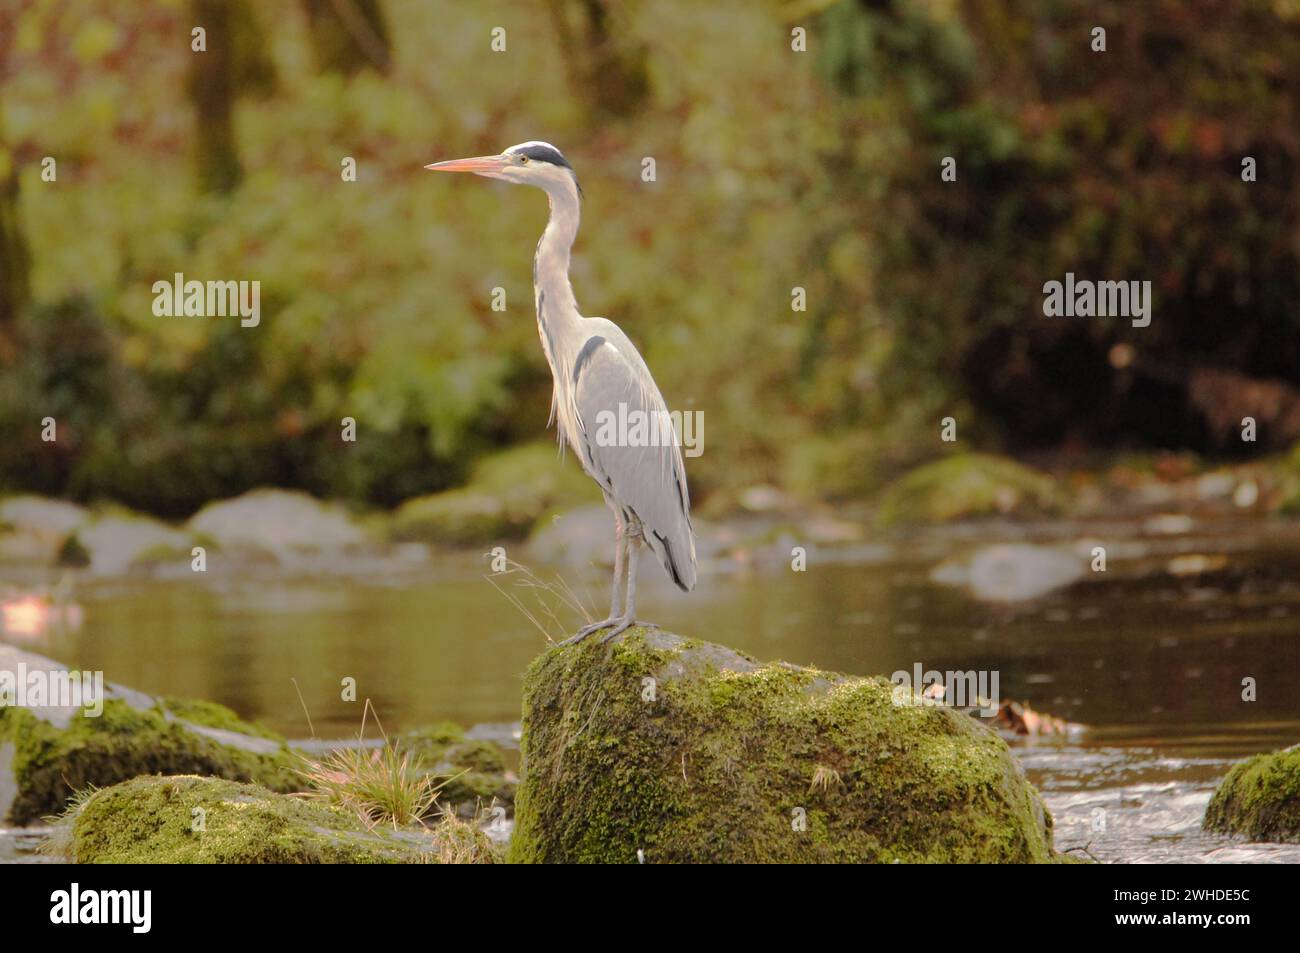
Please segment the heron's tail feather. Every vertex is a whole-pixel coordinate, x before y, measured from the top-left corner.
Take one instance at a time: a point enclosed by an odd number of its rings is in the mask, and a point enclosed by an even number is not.
[[[648,541],[659,557],[672,581],[684,591],[691,591],[695,587],[697,575],[697,565],[693,531],[688,527],[683,535],[685,539],[674,539],[663,535],[657,531],[651,531],[647,536]]]

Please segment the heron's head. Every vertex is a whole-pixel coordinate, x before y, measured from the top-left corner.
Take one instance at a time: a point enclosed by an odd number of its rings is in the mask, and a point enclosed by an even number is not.
[[[572,167],[559,150],[546,142],[530,141],[510,147],[498,155],[444,161],[425,166],[426,169],[451,172],[468,172],[517,184],[533,185],[549,192],[576,190],[582,194]]]

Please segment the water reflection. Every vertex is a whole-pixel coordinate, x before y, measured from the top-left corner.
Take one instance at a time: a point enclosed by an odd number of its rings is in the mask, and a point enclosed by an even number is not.
[[[84,622],[84,612],[79,604],[57,602],[49,593],[17,592],[12,591],[0,598],[0,637],[21,641],[43,637],[52,631],[77,632]]]

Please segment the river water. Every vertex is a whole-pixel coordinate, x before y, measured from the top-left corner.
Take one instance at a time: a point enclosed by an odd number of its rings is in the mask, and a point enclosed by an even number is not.
[[[1199,832],[1200,820],[1215,784],[1236,759],[1300,741],[1300,637],[1300,530],[1290,525],[1141,543],[1124,562],[1027,602],[991,603],[931,579],[935,562],[968,544],[959,534],[811,556],[807,572],[794,572],[783,562],[741,561],[704,575],[695,594],[678,593],[651,564],[643,565],[639,600],[646,616],[677,632],[737,647],[758,656],[864,675],[925,668],[998,671],[1001,694],[1086,727],[1067,738],[1010,739],[1013,749],[1056,817],[1058,849],[1076,848],[1101,861],[1300,862],[1300,846],[1252,845]],[[558,636],[577,625],[578,613],[561,607],[552,619],[543,607],[561,602],[514,575],[489,579],[485,561],[470,553],[414,568],[310,578],[251,574],[205,581],[140,579],[73,583],[79,626],[52,625],[10,642],[147,692],[216,700],[291,737],[342,737],[357,731],[361,704],[342,700],[341,680],[355,678],[359,700],[369,696],[390,733],[445,718],[508,737],[519,712],[521,673],[547,643],[539,626]],[[605,602],[604,572],[569,569],[560,576],[592,613]],[[1169,571],[1170,559],[1190,552],[1212,552],[1224,565],[1191,575]],[[1257,680],[1257,700],[1243,701],[1243,679]],[[556,570],[538,570],[541,580],[555,583]]]

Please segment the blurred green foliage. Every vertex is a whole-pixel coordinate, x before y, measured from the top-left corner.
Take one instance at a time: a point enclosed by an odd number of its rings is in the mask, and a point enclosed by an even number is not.
[[[547,214],[542,194],[496,183],[434,179],[421,165],[536,138],[554,141],[574,163],[587,195],[572,275],[581,307],[616,320],[640,345],[672,408],[706,412],[706,453],[690,465],[695,493],[764,480],[831,497],[858,493],[939,450],[938,417],[957,416],[965,445],[1045,447],[1081,442],[1209,446],[1182,381],[1187,366],[1218,362],[1246,375],[1300,381],[1296,72],[1300,65],[1300,6],[1288,0],[1246,0],[1227,21],[1208,0],[1100,6],[1064,0],[694,4],[681,0],[611,3],[232,2],[224,5],[230,136],[220,146],[221,84],[189,43],[212,3],[32,0],[0,22],[0,434],[0,487],[119,501],[169,515],[267,483],[384,506],[464,481],[479,456],[541,435],[551,388],[532,313],[530,256]],[[1112,320],[1045,321],[1040,286],[1065,273],[1155,281],[1157,317],[1145,332]],[[154,316],[151,285],[180,271],[189,279],[261,280],[262,322]],[[1093,21],[1110,30],[1107,54],[1089,50]],[[1240,182],[1243,154],[1259,159],[1259,183]],[[792,26],[808,28],[808,54],[790,51]],[[939,181],[944,155],[958,157],[958,182]],[[44,416],[60,421],[57,444],[39,440]],[[58,182],[41,181],[42,157],[57,158]],[[641,157],[656,157],[658,181],[641,181]],[[358,442],[340,440],[342,417],[357,419]],[[791,311],[792,287],[807,288],[808,311]],[[1124,342],[1137,358],[1117,368],[1110,356]],[[357,182],[341,180],[343,157],[357,160]],[[507,52],[491,51],[496,26],[506,27]],[[506,289],[507,311],[490,309],[495,286]]]

